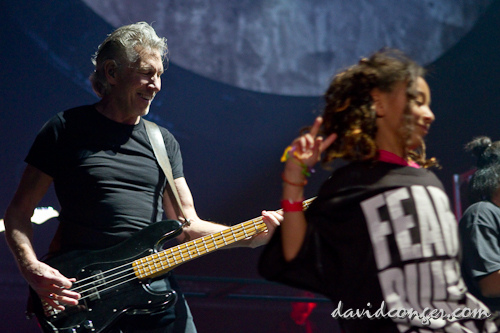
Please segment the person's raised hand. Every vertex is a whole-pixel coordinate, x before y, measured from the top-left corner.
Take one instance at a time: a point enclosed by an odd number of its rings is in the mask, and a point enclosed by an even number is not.
[[[282,160],[286,160],[287,164],[286,168],[297,169],[298,165],[302,170],[304,167],[310,169],[320,160],[322,152],[334,142],[337,137],[337,134],[332,134],[325,138],[317,135],[323,121],[322,117],[317,117],[314,122],[309,132],[302,135],[295,139],[285,152]]]

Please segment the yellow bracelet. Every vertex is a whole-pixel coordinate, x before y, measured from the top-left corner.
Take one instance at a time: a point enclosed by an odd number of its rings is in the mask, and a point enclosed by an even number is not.
[[[310,177],[313,172],[314,174],[315,170],[314,169],[308,166],[299,158],[294,150],[296,148],[289,146],[287,147],[286,147],[280,160],[282,162],[286,162],[289,158],[290,160],[290,152],[293,152],[293,159],[297,164],[301,166],[302,170],[302,174],[306,176],[306,177]]]

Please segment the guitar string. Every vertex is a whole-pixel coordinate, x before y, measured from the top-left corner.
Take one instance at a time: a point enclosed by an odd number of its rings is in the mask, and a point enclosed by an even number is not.
[[[95,279],[95,275],[83,280],[88,280],[94,278],[94,280],[86,284],[78,286],[77,288],[71,289],[82,294],[92,291],[93,292],[79,299],[82,300],[123,284],[139,278],[135,274],[133,267],[129,267],[125,270],[117,272],[107,277],[108,273],[123,267],[132,265],[128,263],[123,265],[101,273],[96,275],[102,277],[99,279]],[[223,234],[211,238],[212,242],[208,244],[207,251],[200,253],[202,254],[194,253],[196,254],[195,258],[200,255],[206,254],[218,249],[221,245],[223,246],[231,244],[242,239],[246,238],[245,230],[242,225],[240,228],[232,229],[237,230],[236,233],[244,233],[244,235],[238,240],[232,231],[232,235],[233,239],[225,240]],[[160,252],[164,253],[168,252],[166,258],[161,258],[160,253],[156,253],[157,256],[151,255],[147,256],[143,259],[150,257],[155,259],[146,262],[138,264],[139,268],[156,266],[156,264],[166,261],[170,265],[170,260],[173,259],[175,264],[177,264],[176,256],[173,252],[173,248],[171,248]],[[186,252],[191,258],[191,250],[193,250],[193,244],[196,249],[196,245],[194,242],[185,246],[179,245],[174,248],[180,249],[180,262],[185,262],[184,255]],[[256,224],[247,220],[246,224],[252,224],[256,231],[261,231]],[[117,277],[110,281],[109,278],[121,274],[126,274]],[[134,275],[134,277],[124,281],[119,281],[131,276]],[[106,285],[108,284],[107,288],[99,289],[99,288]],[[90,288],[79,291],[79,289],[87,287]],[[158,273],[156,272],[148,274],[150,275]],[[230,229],[225,229],[226,233]],[[171,267],[171,266],[164,268],[167,269]],[[133,262],[140,260],[142,259],[138,259]]]
[[[133,260],[132,262],[140,261],[142,259],[146,259],[151,256],[151,257],[158,256],[162,256],[161,252],[162,253],[167,253],[173,255],[171,257],[167,256],[166,260],[169,261],[173,259],[175,264],[177,262],[174,250],[180,251],[181,258],[183,258],[183,252],[188,252],[188,256],[193,244],[196,248],[197,244],[196,243],[204,242],[204,237],[199,239],[198,239],[182,244],[176,246],[159,252],[154,254],[149,255],[143,258]],[[102,272],[98,274],[84,278],[73,283],[79,286],[76,288],[81,288],[87,285],[79,285],[83,282],[90,280],[89,284],[93,284],[97,281],[96,276],[101,275],[105,275],[124,267],[131,263],[126,263],[121,266],[115,267],[107,271]],[[254,220],[260,220],[258,218],[242,223],[243,224],[255,224]],[[233,230],[237,230],[243,228],[243,226],[242,226]],[[225,229],[224,232],[230,229]],[[114,274],[121,274],[118,272]],[[184,251],[184,249],[188,250],[188,251]]]
[[[173,253],[173,249],[181,250],[181,262],[183,262],[183,250],[186,249],[189,256],[190,256],[190,252],[189,248],[193,245],[197,248],[197,243],[204,242],[205,238],[209,238],[206,236],[201,238],[182,244],[172,248],[161,251],[160,253],[165,253],[169,251],[176,264],[175,255]],[[227,229],[220,232],[220,236],[224,237],[224,233],[229,233],[230,230],[234,238],[234,231],[239,232],[241,228],[244,233],[246,231],[244,226],[252,225],[256,227],[256,222],[262,222],[263,218],[259,217],[242,223],[232,228]],[[307,208],[308,206],[315,198],[310,198],[304,202],[304,208]],[[94,278],[91,276],[85,279],[76,282],[80,282]],[[116,267],[106,272],[101,273],[104,274],[120,267]],[[238,241],[245,238],[242,238],[234,241]],[[213,240],[213,234],[208,236],[212,236]],[[137,259],[133,262],[139,260],[141,259]],[[149,256],[155,256],[153,254]],[[216,249],[218,247],[215,245]],[[122,265],[124,266],[128,264]],[[144,257],[147,258],[148,256]],[[159,255],[159,253],[156,254]]]
[[[183,254],[187,252],[189,256],[193,246],[197,247],[197,243],[202,242],[204,240],[198,239],[193,241],[170,248],[154,254],[152,254],[140,259],[136,259],[132,262],[143,260],[149,257],[163,257],[162,253],[168,253],[166,258],[159,258],[162,259],[166,259],[166,261],[170,261],[170,259],[174,259],[174,263],[177,263],[176,257],[174,251],[180,252],[181,262],[184,258]],[[99,275],[103,275],[108,274],[111,272],[119,269],[130,264],[131,263],[126,263],[121,266],[115,267],[107,271],[102,272],[98,274],[76,281],[74,284],[80,284],[85,281],[90,280],[94,280],[90,283],[94,283],[97,281],[95,277]],[[235,229],[237,233],[242,231],[237,229],[242,229],[242,227]],[[156,263],[160,260],[154,260],[153,264]],[[247,224],[250,224],[250,221],[247,221]],[[172,256],[168,256],[169,253]],[[119,274],[119,272],[114,274]],[[222,237],[225,235],[221,235]],[[78,286],[81,288],[82,286]]]
[[[166,261],[170,266],[170,259],[174,260],[174,266],[178,264],[172,248],[176,248],[180,254],[180,263],[187,261],[184,257],[184,253],[188,254],[190,260],[219,248],[217,241],[222,240],[224,246],[228,245],[248,237],[246,233],[246,226],[250,225],[254,227],[256,231],[261,232],[266,229],[260,230],[255,222],[259,221],[259,225],[265,224],[262,221],[262,216],[239,224],[237,228],[232,228],[226,229],[216,234],[217,236],[213,234],[161,251],[161,252],[149,255],[143,258],[134,260],[133,262],[147,260],[138,264],[137,270],[145,267],[149,269],[159,263],[164,271],[172,266],[164,268],[162,262]],[[82,297],[84,299],[92,296],[99,292],[102,292],[133,280],[139,279],[133,267],[129,267],[123,271],[119,271],[108,276],[104,277],[106,275],[121,268],[132,265],[132,263],[127,263],[98,274],[98,276],[103,276],[99,279],[95,279],[96,275],[90,276],[84,279],[74,282],[79,286],[71,289],[82,294],[98,288],[104,285],[115,282],[133,275],[135,276],[128,280],[117,283],[101,290]],[[200,254],[196,243],[203,243],[207,251]],[[233,240],[225,241],[224,234],[232,233]],[[212,240],[213,246],[209,249],[205,241],[207,238]],[[307,208],[314,198],[304,201],[304,208]],[[195,256],[191,257],[191,248],[193,245],[197,252]],[[243,232],[244,236],[238,240],[234,232],[239,233]],[[110,281],[106,281],[110,278],[121,274],[125,274]],[[162,271],[162,270],[147,274],[150,276]],[[93,280],[85,284],[80,285],[83,281]],[[162,259],[160,253],[165,253],[166,257]],[[78,291],[81,288],[86,288],[90,286],[91,288]]]
[[[127,270],[133,270],[127,275],[121,276],[113,280],[105,282],[109,285],[103,284],[99,286],[96,286],[86,290],[82,291],[82,293],[88,292],[95,289],[98,289],[99,287],[106,286],[106,288],[103,288],[96,291],[81,298],[81,299],[85,299],[89,297],[91,297],[99,293],[99,292],[103,292],[109,289],[114,288],[122,284],[132,281],[136,279],[139,279],[135,274],[132,267],[131,267]],[[208,253],[218,248],[215,244],[211,246],[210,250],[204,253]],[[156,260],[152,263],[146,263],[146,265],[153,266],[159,261],[157,260]],[[129,277],[132,276],[134,277],[124,281],[119,280]],[[226,242],[230,244],[235,242],[235,240],[230,240],[232,241]],[[124,272],[121,273],[125,273],[125,270]],[[121,281],[119,282],[116,281]],[[113,284],[111,285],[108,284]]]
[[[127,275],[108,282],[108,283],[112,283],[123,278],[134,275],[133,276],[133,277],[127,280],[116,283],[114,285],[110,285],[105,288],[98,290],[98,291],[83,297],[80,299],[84,299],[92,296],[100,292],[104,292],[109,289],[114,288],[120,285],[140,278],[136,276],[134,271],[131,272],[131,273]],[[161,260],[156,260],[159,258],[155,258],[155,259],[152,264],[148,262],[142,265],[143,266],[149,266],[149,267],[153,266]],[[205,253],[208,253],[218,248],[214,238],[213,246]],[[233,240],[227,241],[223,240],[225,245],[230,244],[231,244],[237,241],[238,240]],[[181,262],[183,256],[181,254]],[[129,270],[133,270],[132,266]],[[90,290],[91,290],[95,288],[91,288]],[[171,257],[175,257],[175,254],[174,256]],[[164,250],[167,251],[169,250]]]
[[[234,235],[234,231],[240,232],[239,229],[242,229],[243,232],[247,231],[244,229],[246,225],[255,225],[256,222],[260,222],[264,219],[262,217],[258,217],[235,226],[235,229],[231,228],[221,231],[221,236],[224,236],[223,233],[229,233],[229,231]],[[193,244],[196,248],[197,244],[196,243],[204,242],[205,238],[209,238],[207,236],[173,247],[177,249],[177,250],[181,249],[181,262],[184,256],[182,255],[184,248],[188,250],[188,255],[190,255],[189,250],[189,246],[190,248]],[[176,262],[175,258],[175,254],[173,254],[173,248],[172,248],[161,251],[160,253],[167,253],[170,249],[170,253],[175,262]],[[315,198],[310,198],[304,202],[304,208],[307,208],[310,203]],[[120,268],[129,264],[129,263],[123,265],[101,273],[101,274],[105,274]],[[90,279],[94,279],[94,276],[90,276],[86,278],[75,282],[76,283],[80,283]],[[141,260],[139,259],[135,259],[134,261]],[[144,257],[147,258],[148,256]]]

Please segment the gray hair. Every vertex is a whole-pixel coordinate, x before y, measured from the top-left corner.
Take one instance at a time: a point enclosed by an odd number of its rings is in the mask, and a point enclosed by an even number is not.
[[[161,56],[162,61],[168,62],[168,51],[167,40],[158,36],[152,26],[145,22],[140,22],[120,27],[110,34],[98,48],[91,60],[95,67],[94,71],[89,78],[93,89],[98,96],[102,97],[109,94],[111,87],[106,78],[104,71],[104,65],[107,60],[113,60],[118,70],[122,65],[129,65],[137,61],[141,57],[138,52],[138,48],[159,51]]]

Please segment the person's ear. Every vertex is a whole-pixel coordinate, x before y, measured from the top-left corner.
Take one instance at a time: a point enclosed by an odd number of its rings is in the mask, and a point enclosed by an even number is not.
[[[386,114],[385,113],[384,107],[382,101],[382,93],[377,87],[370,92],[373,102],[373,106],[375,110],[377,117],[382,117]]]
[[[104,73],[108,82],[112,85],[115,84],[116,80],[116,73],[117,65],[115,61],[113,60],[106,60],[106,61],[104,64]]]

